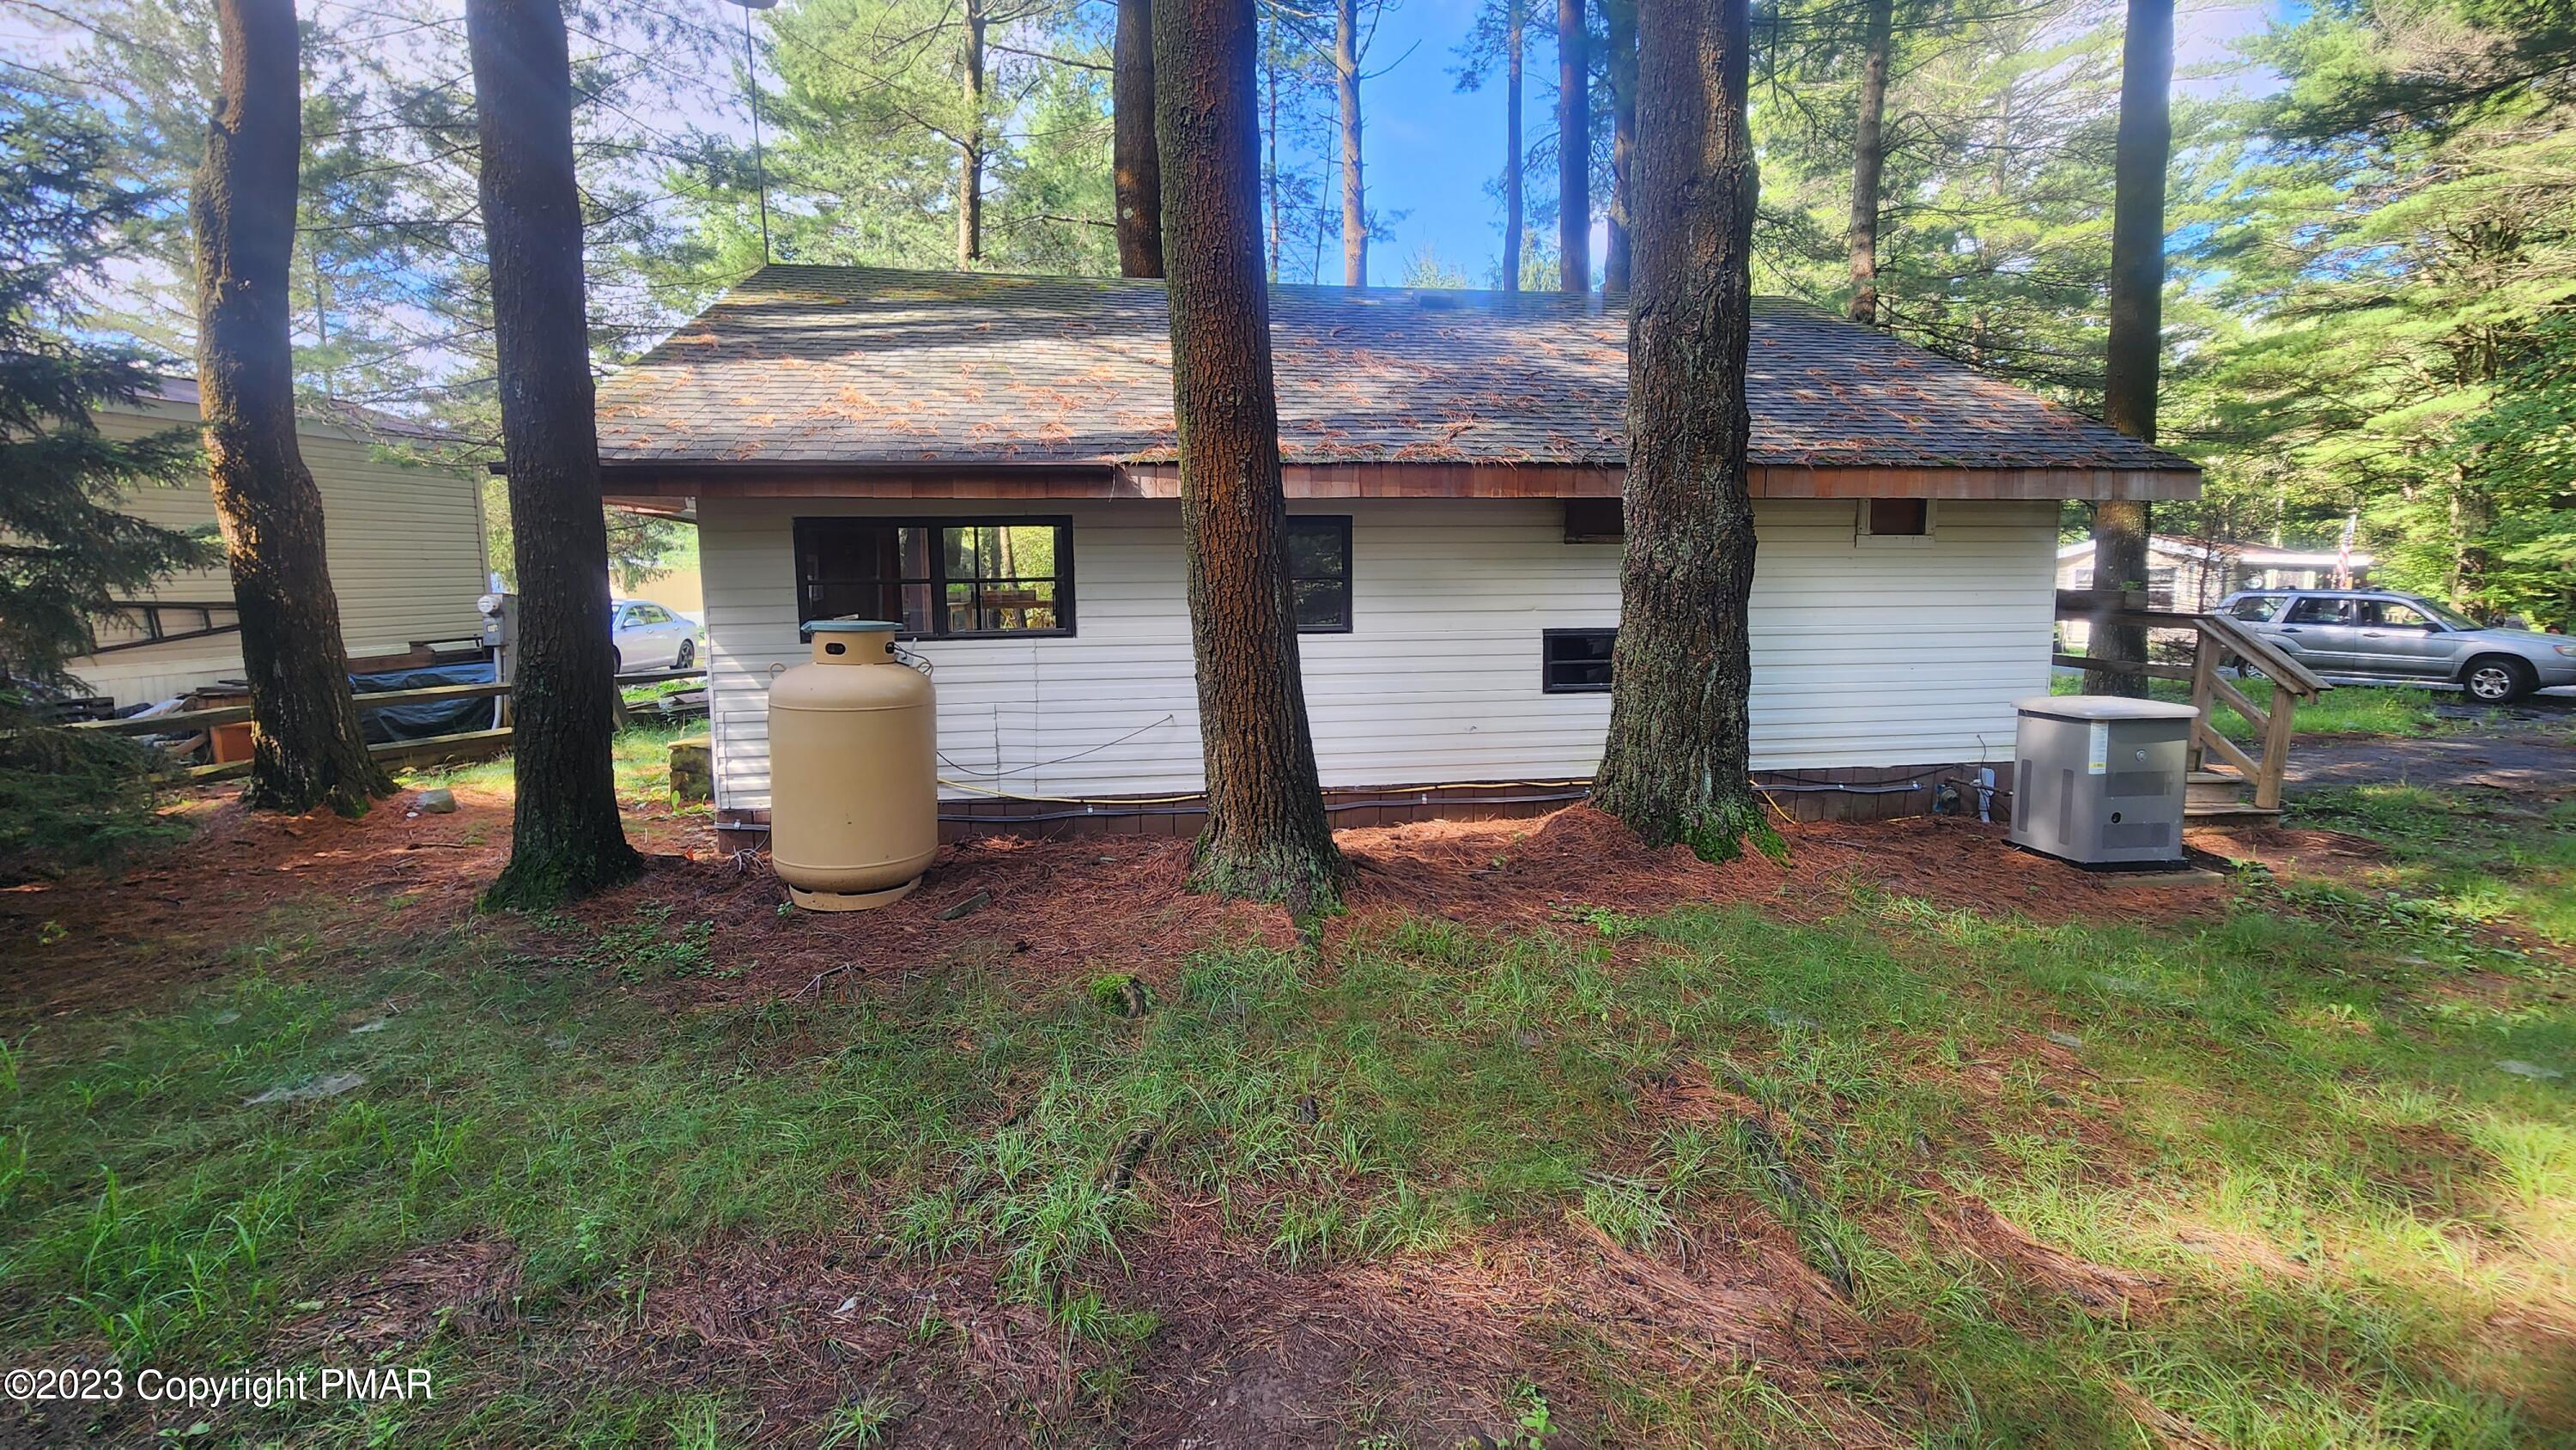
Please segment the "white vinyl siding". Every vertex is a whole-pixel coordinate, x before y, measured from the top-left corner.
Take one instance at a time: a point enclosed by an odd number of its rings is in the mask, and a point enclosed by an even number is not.
[[[350,656],[400,653],[413,642],[473,637],[482,629],[476,602],[489,585],[478,480],[457,470],[413,464],[336,425],[308,421],[299,428],[299,448],[323,498],[328,565]],[[73,662],[71,671],[95,691],[127,704],[163,699],[219,678],[239,676],[243,667],[237,634],[111,652]],[[201,471],[184,487],[132,489],[121,506],[137,517],[171,528],[213,527],[216,512]],[[230,601],[230,578],[220,563],[169,577],[140,597],[160,600]],[[101,412],[101,431],[123,438],[194,420],[191,409],[156,403],[150,412]],[[130,621],[119,619],[101,627],[102,643],[137,636]],[[163,616],[166,631],[194,627],[189,616]]]
[[[1561,507],[1551,500],[1324,500],[1292,503],[1292,513],[1351,515],[1354,629],[1298,638],[1322,779],[1329,786],[1580,778],[1595,769],[1611,702],[1607,694],[1543,694],[1539,681],[1542,630],[1616,625],[1620,545],[1564,543]],[[1852,501],[1758,502],[1760,548],[1752,606],[1755,768],[1792,769],[2010,759],[2015,722],[2010,700],[2047,689],[2057,505],[2053,502],[1942,502],[1937,538],[1898,552],[1857,547]],[[1200,757],[1177,504],[1157,500],[1049,504],[1072,517],[1075,636],[910,642],[935,667],[943,777],[1023,795],[1182,794],[1200,787]],[[773,673],[802,662],[790,521],[797,516],[1027,514],[1027,506],[973,501],[700,500],[719,806],[760,809],[770,802],[764,692]]]

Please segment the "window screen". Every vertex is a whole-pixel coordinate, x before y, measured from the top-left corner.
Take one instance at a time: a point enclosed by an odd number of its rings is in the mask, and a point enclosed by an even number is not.
[[[1868,533],[1874,537],[1921,537],[1929,534],[1930,509],[1928,500],[1917,498],[1874,498],[1867,501]]]
[[[1350,518],[1346,516],[1294,516],[1287,520],[1286,547],[1296,623],[1299,632],[1348,632],[1353,628]]]
[[[1542,685],[1545,693],[1608,692],[1612,686],[1612,660],[1616,629],[1563,629],[1543,631],[1542,656]]]
[[[932,519],[798,519],[794,525],[802,619],[869,618],[896,621],[906,636],[940,638],[1072,633],[1073,626],[1070,524],[1060,519],[936,520]]]

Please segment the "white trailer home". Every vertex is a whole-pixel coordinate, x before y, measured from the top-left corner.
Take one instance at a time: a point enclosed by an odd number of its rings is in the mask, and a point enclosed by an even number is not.
[[[323,500],[327,557],[348,652],[354,661],[404,655],[417,643],[473,640],[483,628],[477,601],[488,586],[480,485],[467,470],[434,465],[408,450],[420,435],[397,420],[305,416],[298,419],[298,444]],[[89,689],[125,705],[162,700],[242,673],[243,663],[229,577],[221,562],[165,578],[95,624],[98,652],[71,662],[70,669]],[[199,422],[199,400],[193,380],[166,382],[156,396],[96,410],[98,426],[113,437],[131,437]],[[210,487],[202,475],[185,487],[129,489],[119,507],[154,524],[176,529],[214,528],[216,516]]]
[[[667,509],[692,500],[701,533],[712,678],[716,804],[725,826],[759,831],[772,797],[764,695],[769,679],[806,656],[799,623],[832,615],[896,618],[938,684],[944,811],[955,822],[1190,832],[1201,763],[1181,539],[1162,283],[768,266],[601,390],[599,429],[611,497]],[[1597,762],[1608,712],[1608,643],[1618,621],[1627,326],[1622,298],[1280,286],[1270,299],[1303,677],[1320,766],[1338,823],[1540,808],[1577,796]],[[2015,697],[2047,688],[2061,498],[2192,497],[2196,467],[1953,362],[1798,303],[1760,303],[1752,336],[1753,487],[1760,547],[1752,605],[1756,773],[1809,815],[1924,810],[1943,776],[2012,759]]]

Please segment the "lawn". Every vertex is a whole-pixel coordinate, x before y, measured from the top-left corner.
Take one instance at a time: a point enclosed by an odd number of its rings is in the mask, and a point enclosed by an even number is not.
[[[996,900],[981,913],[795,919],[713,852],[584,911],[534,920],[472,915],[469,879],[498,858],[391,843],[376,861],[412,870],[398,897],[322,885],[286,868],[421,828],[390,819],[278,844],[280,889],[219,939],[65,913],[10,947],[134,977],[186,959],[176,984],[12,1025],[0,1081],[0,1327],[13,1364],[89,1362],[220,1372],[339,1361],[428,1369],[434,1399],[186,1410],[56,1405],[25,1427],[40,1441],[129,1444],[166,1429],[213,1443],[422,1444],[2211,1445],[2517,1446],[2576,1438],[2576,809],[2361,789],[2321,796],[2245,849],[2265,861],[2218,888],[2118,890],[2017,857],[1962,823],[1791,829],[1789,863],[1745,862],[1662,899],[1635,888],[1663,859],[1596,851],[1601,870],[1513,884],[1570,818],[1345,838],[1367,858],[1353,911],[1314,934],[1163,891],[1177,842],[1035,847],[971,858]],[[1486,898],[1456,921],[1382,880],[1385,862],[1439,847]],[[453,841],[506,817],[505,769],[447,774],[467,808]],[[1992,855],[2026,908],[1919,885]],[[650,802],[654,739],[621,749],[621,798]]]
[[[2462,704],[2461,694],[2400,687],[2338,686],[2325,691],[2316,701],[2298,706],[2294,717],[2300,735],[2361,735],[2419,737],[2474,729],[2502,721],[2501,711],[2484,711],[2484,717],[2456,710],[2446,714],[2435,707]],[[2255,738],[2252,724],[2229,708],[2213,712],[2219,732],[2240,742]],[[2191,695],[2187,682],[2157,679],[2149,682],[2150,698],[2187,703]],[[2082,675],[2059,671],[2051,676],[2051,692],[2060,696],[2083,692]],[[2268,707],[2269,691],[2258,679],[2250,693],[2256,704]]]

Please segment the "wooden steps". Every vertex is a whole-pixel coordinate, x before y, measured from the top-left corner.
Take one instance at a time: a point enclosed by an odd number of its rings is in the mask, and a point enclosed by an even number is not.
[[[2254,822],[2276,819],[2282,814],[2280,809],[2254,806],[2245,799],[2246,780],[2234,771],[2204,768],[2190,773],[2187,780],[2184,814],[2186,821],[2209,824],[2236,821]]]

